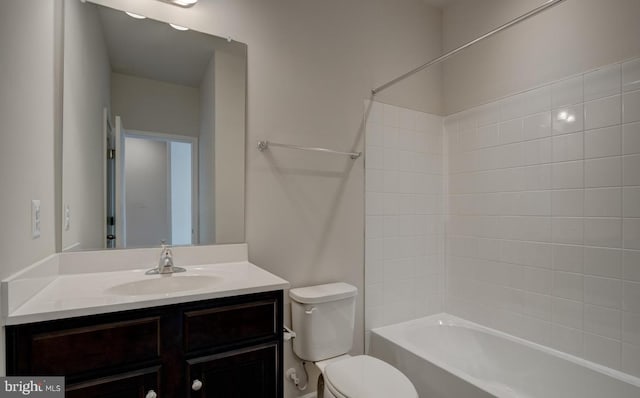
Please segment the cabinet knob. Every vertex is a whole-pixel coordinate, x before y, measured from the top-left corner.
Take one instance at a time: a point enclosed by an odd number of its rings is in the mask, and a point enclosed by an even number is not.
[[[157,395],[155,391],[153,390],[149,390],[145,397],[146,398],[157,398]]]
[[[202,387],[203,383],[200,380],[196,379],[195,379],[192,384],[192,390],[195,391],[199,391]]]

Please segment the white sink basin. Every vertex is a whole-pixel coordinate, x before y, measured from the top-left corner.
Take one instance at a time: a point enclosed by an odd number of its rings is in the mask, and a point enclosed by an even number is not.
[[[215,276],[203,275],[183,275],[169,274],[171,275],[151,276],[147,279],[135,281],[113,286],[107,289],[107,293],[118,295],[130,296],[151,295],[166,293],[172,293],[204,289],[223,279]]]

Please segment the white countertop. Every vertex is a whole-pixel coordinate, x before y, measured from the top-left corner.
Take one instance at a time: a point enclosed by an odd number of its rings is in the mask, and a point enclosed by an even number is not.
[[[206,265],[186,266],[187,272],[165,275],[144,275],[148,268],[107,272],[99,272],[59,274],[34,295],[13,310],[9,310],[4,319],[4,324],[11,325],[136,309],[261,292],[286,289],[290,286],[287,281],[256,266],[247,261],[239,261]],[[123,293],[114,287],[159,278],[179,278],[185,276],[196,279],[201,275],[203,280],[211,278],[211,282],[194,290],[184,290],[177,292],[171,292],[140,294]]]

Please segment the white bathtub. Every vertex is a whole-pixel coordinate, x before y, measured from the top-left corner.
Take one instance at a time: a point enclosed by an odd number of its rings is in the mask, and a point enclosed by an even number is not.
[[[370,336],[369,353],[395,366],[408,376],[415,386],[421,398],[473,398],[477,397],[570,398],[640,398],[640,379],[622,373],[482,326],[447,314],[439,314],[409,322],[373,329]]]

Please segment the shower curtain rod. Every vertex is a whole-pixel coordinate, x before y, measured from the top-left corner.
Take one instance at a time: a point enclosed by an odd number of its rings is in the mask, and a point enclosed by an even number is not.
[[[422,70],[439,63],[447,59],[461,51],[485,39],[511,27],[516,24],[532,17],[566,0],[551,0],[538,7],[504,24],[481,36],[424,64],[388,82],[378,87],[371,90],[373,96],[381,91],[405,79]]]

